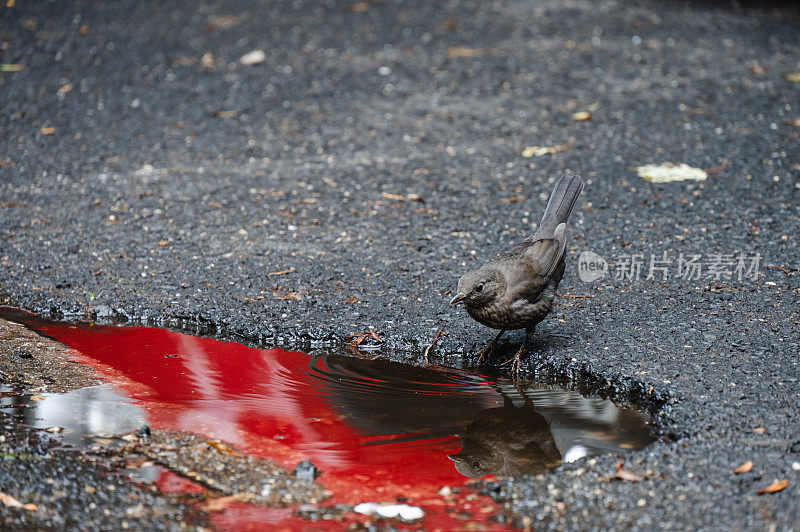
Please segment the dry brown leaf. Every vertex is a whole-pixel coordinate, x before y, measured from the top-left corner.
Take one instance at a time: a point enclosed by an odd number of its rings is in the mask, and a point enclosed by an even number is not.
[[[758,427],[753,429],[753,432],[759,434],[764,434],[765,432],[765,428],[763,427]]]
[[[754,465],[752,461],[749,461],[744,463],[738,467],[734,470],[734,474],[739,474],[746,473],[751,471]]]
[[[233,495],[222,497],[210,500],[201,506],[201,509],[207,513],[223,511],[224,510],[233,503],[240,502],[247,502],[254,498],[256,494],[243,492],[241,493],[237,493]]]
[[[160,240],[157,244],[160,246],[168,246],[169,244],[170,243],[166,240]]]
[[[786,479],[781,480],[777,480],[770,485],[764,488],[759,489],[756,493],[760,495],[763,494],[769,494],[778,492],[782,490],[788,486],[790,482]]]
[[[281,300],[287,300],[300,301],[302,298],[302,292],[288,292],[277,290],[273,293],[274,297],[275,297]]]
[[[44,126],[40,129],[40,133],[43,135],[53,135],[55,132],[55,127],[49,126]]]
[[[624,461],[619,461],[616,465],[616,470],[615,474],[613,478],[616,479],[632,482],[636,482],[644,480],[644,477],[623,469]]]
[[[800,119],[796,119],[798,120],[792,120],[787,122],[788,125],[796,126],[800,126]]]
[[[521,196],[517,196],[506,198],[502,198],[498,201],[501,203],[514,203],[523,201],[527,198],[525,196],[519,195]]]

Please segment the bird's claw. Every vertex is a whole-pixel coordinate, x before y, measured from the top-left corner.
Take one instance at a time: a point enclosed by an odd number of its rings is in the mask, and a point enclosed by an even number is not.
[[[476,365],[480,365],[485,357],[486,359],[490,358],[494,350],[491,345],[483,349],[476,353],[477,356]]]
[[[517,351],[514,357],[505,362],[500,365],[501,367],[510,364],[513,366],[511,368],[515,378],[519,378],[521,367],[521,358],[525,351],[524,347]]]

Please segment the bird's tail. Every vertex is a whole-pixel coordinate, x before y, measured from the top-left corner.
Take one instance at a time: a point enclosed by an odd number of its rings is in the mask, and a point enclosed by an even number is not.
[[[544,238],[552,238],[555,230],[558,225],[562,223],[566,223],[569,218],[575,204],[584,187],[584,181],[578,176],[568,176],[564,175],[559,178],[556,184],[548,202],[546,209],[538,228],[532,240],[535,241]]]

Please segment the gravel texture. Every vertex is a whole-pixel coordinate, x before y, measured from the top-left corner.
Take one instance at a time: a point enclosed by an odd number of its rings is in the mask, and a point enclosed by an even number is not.
[[[555,178],[563,172],[580,173],[588,183],[570,224],[570,259],[561,291],[560,307],[536,330],[535,353],[522,370],[639,405],[654,413],[666,440],[631,456],[626,467],[648,474],[642,482],[611,481],[616,457],[571,465],[563,475],[503,482],[486,488],[508,505],[509,517],[537,528],[792,529],[800,520],[800,428],[798,416],[800,173],[800,13],[792,3],[770,5],[664,1],[297,2],[252,2],[21,2],[0,12],[0,127],[0,288],[9,303],[64,319],[124,320],[197,330],[252,343],[309,346],[339,342],[373,327],[390,357],[418,363],[442,324],[446,333],[432,350],[431,362],[462,367],[494,334],[446,304],[460,274],[531,232]],[[588,285],[577,278],[577,256],[586,249],[613,261],[642,253],[646,269],[650,254],[762,254],[761,277],[755,280],[661,278],[632,280],[609,277]],[[714,170],[704,182],[649,183],[631,168],[666,161]],[[789,486],[775,495],[755,495],[775,479],[789,479]],[[556,147],[556,153],[523,157],[529,146]],[[262,49],[264,62],[244,66],[239,58]],[[733,476],[732,470],[751,459],[753,472]],[[504,345],[508,356],[522,337],[515,333]],[[574,120],[575,112],[589,112],[591,120]]]

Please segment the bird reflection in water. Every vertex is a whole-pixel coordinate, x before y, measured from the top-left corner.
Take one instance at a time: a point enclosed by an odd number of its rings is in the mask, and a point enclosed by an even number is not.
[[[552,471],[562,463],[562,456],[557,447],[548,423],[544,416],[537,412],[531,400],[525,397],[522,405],[517,408],[511,398],[505,396],[503,406],[485,410],[476,416],[459,436],[462,444],[460,453],[448,455],[458,472],[469,478],[479,478],[489,474],[500,476],[512,476],[524,474],[538,474]]]
[[[388,485],[443,486],[467,477],[545,472],[585,455],[643,448],[654,440],[642,416],[634,410],[618,407],[610,402],[531,382],[518,382],[444,368],[423,368],[382,360],[365,360],[323,351],[313,355],[276,349],[260,349],[163,330],[146,328],[61,324],[12,309],[0,308],[0,316],[22,323],[75,349],[76,360],[89,365],[111,382],[122,396],[111,396],[106,389],[89,389],[32,403],[26,417],[32,425],[63,427],[62,436],[79,444],[83,433],[117,433],[122,412],[131,412],[128,430],[146,422],[150,427],[190,431],[227,442],[245,452],[272,458],[293,467],[299,460],[311,460],[323,473],[323,481],[347,483],[359,477],[359,488],[377,489]]]

